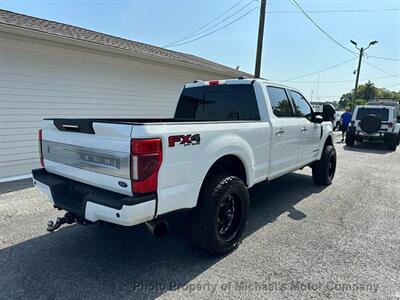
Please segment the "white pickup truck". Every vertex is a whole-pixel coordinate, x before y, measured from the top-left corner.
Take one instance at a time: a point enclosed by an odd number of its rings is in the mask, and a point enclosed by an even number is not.
[[[330,185],[336,170],[336,153],[333,144],[332,123],[323,121],[322,116],[315,112],[299,91],[263,80],[240,79],[209,81],[196,81],[185,86],[179,99],[174,118],[168,119],[45,119],[39,132],[40,157],[42,168],[32,170],[34,185],[46,194],[55,207],[67,211],[66,216],[48,224],[48,230],[52,231],[64,223],[81,223],[104,222],[128,226],[146,223],[155,236],[162,236],[168,229],[168,225],[161,217],[168,213],[187,208],[189,216],[190,237],[196,245],[210,252],[219,254],[226,253],[237,246],[245,226],[249,204],[248,189],[260,182],[273,179],[306,166],[311,166],[314,181],[318,184]]]

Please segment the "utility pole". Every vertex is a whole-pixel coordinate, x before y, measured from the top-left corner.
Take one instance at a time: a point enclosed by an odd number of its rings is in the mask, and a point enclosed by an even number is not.
[[[264,26],[265,22],[266,4],[266,0],[261,0],[261,6],[259,20],[258,40],[257,45],[257,49],[255,67],[255,72],[254,77],[256,78],[260,78],[261,66],[262,50],[263,44]]]
[[[364,49],[362,46],[360,50],[359,48],[359,56],[358,65],[356,73],[356,78],[354,92],[352,102],[352,111],[354,110],[355,104],[355,100],[357,92],[359,79],[360,70],[361,66],[362,58],[364,50]]]
[[[318,74],[317,88],[316,91],[316,99],[319,104],[319,98],[320,100],[319,96],[319,92],[320,78],[320,71]]]
[[[352,40],[350,41],[359,51],[359,58],[357,70],[355,71],[356,73],[356,80],[355,85],[352,102],[352,111],[354,110],[355,104],[355,100],[357,92],[359,79],[360,72],[362,59],[365,50],[366,50],[371,46],[376,44],[379,42],[375,40],[370,42],[368,46],[364,49],[363,47],[359,48],[358,47],[356,42]]]

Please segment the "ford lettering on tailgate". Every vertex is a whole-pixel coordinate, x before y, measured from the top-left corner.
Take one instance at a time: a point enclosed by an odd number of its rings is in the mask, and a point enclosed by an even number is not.
[[[125,178],[130,178],[130,171],[129,167],[130,157],[130,153],[119,152],[81,146],[67,144],[43,140],[43,153],[44,159],[58,163],[95,172]]]
[[[89,153],[82,152],[78,152],[79,160],[91,163],[95,163],[109,166],[117,168],[120,168],[120,161],[116,159],[117,158],[103,156]]]

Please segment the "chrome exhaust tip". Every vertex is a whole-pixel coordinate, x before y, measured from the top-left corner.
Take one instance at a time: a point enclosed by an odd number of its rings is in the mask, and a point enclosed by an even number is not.
[[[161,219],[154,219],[156,220],[152,220],[145,223],[147,228],[153,236],[157,238],[161,238],[165,236],[168,233],[169,229],[169,225],[165,220]]]

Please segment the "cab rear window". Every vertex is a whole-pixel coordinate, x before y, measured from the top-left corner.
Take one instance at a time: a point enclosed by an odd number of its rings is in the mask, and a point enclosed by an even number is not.
[[[366,116],[370,114],[372,114],[378,116],[381,120],[385,120],[384,121],[389,119],[389,109],[385,108],[367,108],[363,107],[365,108],[359,108],[357,112],[357,117],[356,115],[357,120],[361,120],[362,119]]]
[[[187,119],[203,121],[221,121],[244,120],[260,120],[260,116],[253,86],[246,84],[241,84],[237,85],[202,86],[184,89],[179,100],[175,114],[175,118]]]

